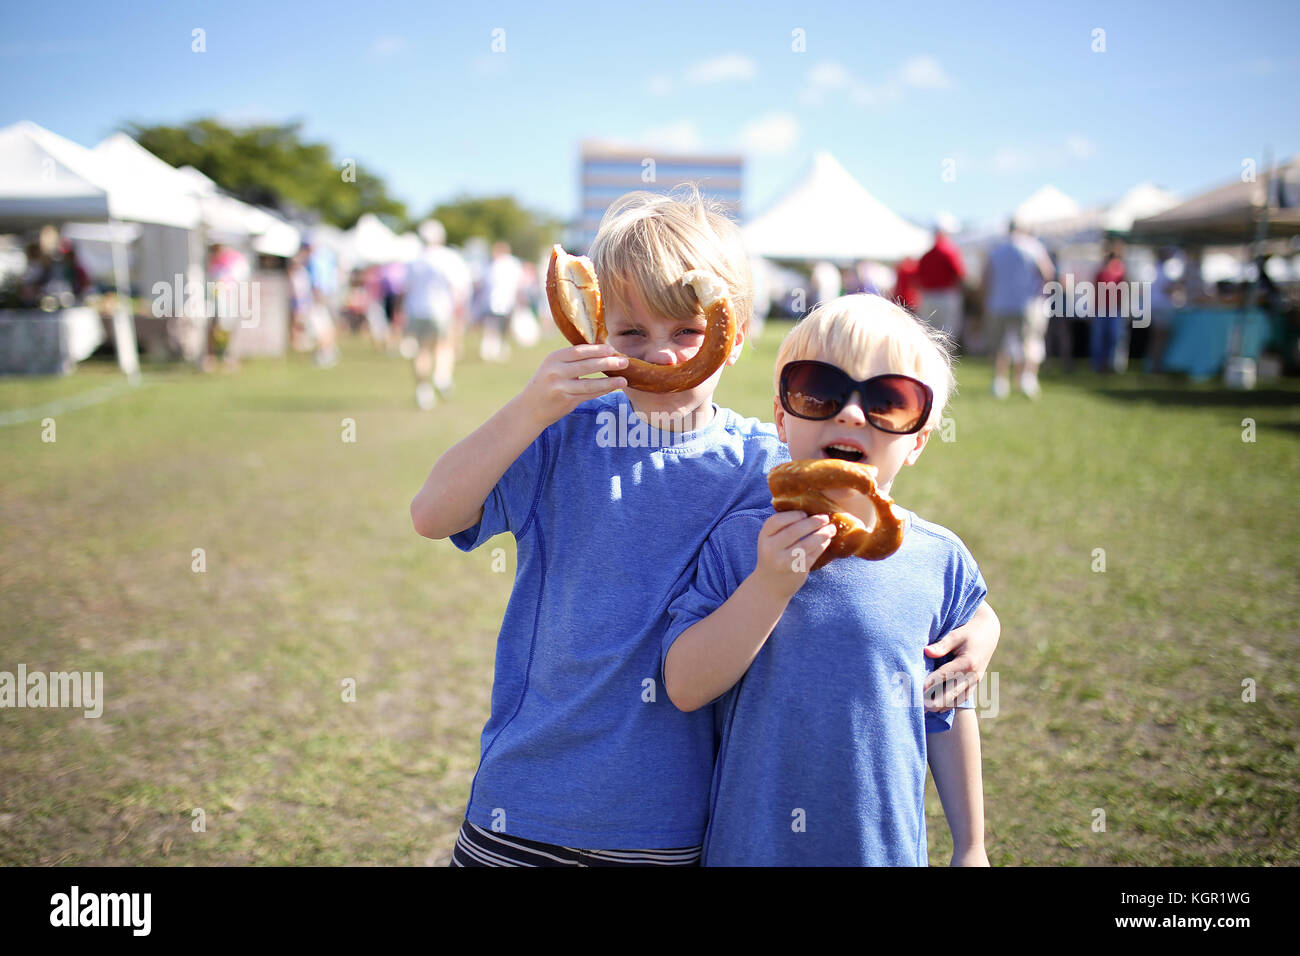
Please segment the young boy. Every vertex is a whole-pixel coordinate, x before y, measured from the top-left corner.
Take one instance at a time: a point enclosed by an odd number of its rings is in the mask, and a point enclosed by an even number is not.
[[[836,531],[826,516],[772,511],[770,502],[718,522],[703,550],[694,583],[670,608],[672,623],[665,635],[665,688],[676,706],[691,713],[720,697],[721,735],[703,861],[705,865],[927,865],[924,790],[927,754],[954,838],[953,864],[985,865],[978,729],[973,709],[925,714],[919,696],[927,668],[924,647],[971,619],[987,591],[972,555],[951,532],[908,512],[900,550],[879,561],[842,557],[809,574]],[[916,463],[953,390],[951,360],[942,340],[904,310],[880,297],[854,294],[819,306],[787,336],[776,359],[776,427],[794,459],[839,458],[876,466],[878,488],[887,495],[901,467]],[[827,496],[867,519],[864,496],[839,490]]]
[[[664,365],[687,361],[701,346],[705,324],[692,291],[679,280],[690,269],[710,270],[727,283],[742,331],[726,365],[739,359],[750,308],[750,271],[736,225],[696,194],[678,198],[633,192],[610,206],[590,251],[604,296],[609,344],[564,348],[547,356],[524,390],[468,437],[441,455],[410,507],[417,532],[471,551],[503,531],[515,535],[519,566],[498,641],[491,712],[452,865],[696,865],[705,828],[715,748],[712,710],[681,713],[660,692],[660,646],[671,601],[686,588],[701,547],[724,515],[768,502],[765,474],[786,456],[773,428],[712,403],[722,369],[690,391],[662,394],[627,389],[624,378],[584,376],[625,367],[625,355]],[[961,666],[981,673],[996,646],[996,624],[972,627]]]

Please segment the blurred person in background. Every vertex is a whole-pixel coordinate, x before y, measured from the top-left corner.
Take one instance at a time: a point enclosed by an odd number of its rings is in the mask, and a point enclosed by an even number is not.
[[[384,302],[386,290],[383,278],[383,267],[379,265],[372,265],[364,270],[363,281],[366,298],[366,323],[372,344],[377,350],[384,349],[388,341],[389,323]]]
[[[379,276],[382,287],[381,295],[388,331],[388,354],[394,355],[399,353],[404,335],[404,318],[401,308],[401,303],[405,290],[406,265],[400,262],[390,262],[379,267]]]
[[[310,313],[313,301],[311,280],[308,272],[307,265],[311,250],[310,244],[304,242],[287,264],[287,272],[290,295],[291,323],[291,339],[293,350],[300,352],[310,349]]]
[[[1055,310],[1049,310],[1048,323],[1048,344],[1050,353],[1060,358],[1062,374],[1071,374],[1074,368],[1076,324],[1087,319],[1080,319],[1071,314],[1073,309],[1063,309],[1061,314],[1055,314]],[[1054,250],[1048,250],[1054,273],[1059,273],[1058,252]]]
[[[838,297],[842,294],[842,277],[839,269],[830,262],[823,261],[817,263],[812,270],[812,281],[813,301],[806,304],[806,309],[810,309],[820,303],[829,301]]]
[[[1112,243],[1107,250],[1103,264],[1096,276],[1094,283],[1096,306],[1091,322],[1090,337],[1090,357],[1093,370],[1099,373],[1108,373],[1116,371],[1124,317],[1118,307],[1119,297],[1108,293],[1105,288],[1110,284],[1126,282],[1126,269],[1122,254],[1122,246],[1118,243]]]
[[[1212,291],[1203,278],[1203,252],[1201,248],[1193,247],[1185,251],[1183,258],[1183,272],[1180,282],[1183,295],[1184,304],[1188,306],[1209,304],[1212,300]]]
[[[510,246],[505,241],[496,241],[492,247],[492,258],[487,270],[486,281],[487,310],[483,320],[483,335],[480,347],[480,355],[486,361],[504,361],[509,353],[506,335],[510,320],[518,302],[522,272],[521,264],[511,253]]]
[[[310,328],[316,343],[315,363],[322,368],[330,368],[337,364],[340,356],[332,304],[332,300],[338,288],[337,261],[333,251],[322,245],[310,246],[306,266],[312,289],[312,303],[308,313]]]
[[[960,252],[949,236],[956,228],[956,224],[946,215],[936,222],[934,245],[920,258],[918,279],[921,297],[921,308],[915,311],[933,326],[945,332],[955,345],[959,346],[964,322],[962,295],[962,284],[967,272]]]
[[[916,315],[921,316],[923,307],[922,291],[920,283],[920,263],[915,259],[909,257],[902,260],[897,266],[895,286],[893,292],[893,300]]]
[[[251,271],[247,258],[237,249],[219,242],[212,244],[207,265],[208,282],[213,283],[214,301],[206,338],[206,350],[201,360],[202,370],[209,372],[215,370],[219,356],[228,370],[235,370],[240,366],[233,347],[236,332],[241,323],[240,305],[242,292],[250,281]]]
[[[987,344],[996,354],[992,391],[996,398],[1006,398],[1012,389],[1007,375],[1014,360],[1019,387],[1026,396],[1034,399],[1041,393],[1037,373],[1045,353],[1046,311],[1044,307],[1044,284],[1055,277],[1055,268],[1044,247],[1037,239],[1027,234],[1012,219],[1006,238],[991,250],[983,276],[982,298],[985,311],[985,335]]]
[[[1152,284],[1150,299],[1151,318],[1149,345],[1144,361],[1144,370],[1149,373],[1159,373],[1170,334],[1173,314],[1180,294],[1178,281],[1176,277],[1178,263],[1173,249],[1165,247],[1159,250],[1155,278]]]
[[[45,252],[39,241],[32,241],[25,247],[26,265],[20,281],[19,300],[23,307],[34,308],[39,306],[46,287],[54,275],[54,265],[53,258]]]
[[[349,334],[353,336],[359,333],[366,324],[366,315],[369,297],[365,286],[364,271],[359,267],[354,267],[348,277],[348,286],[344,300],[343,315]]]
[[[445,229],[438,220],[427,220],[417,229],[423,244],[422,254],[407,264],[404,283],[405,291],[402,308],[408,334],[416,340],[417,348],[413,361],[416,401],[419,408],[427,410],[434,407],[437,397],[448,398],[452,392],[455,355],[454,326],[457,314],[463,314],[467,309],[471,283],[469,269],[459,254],[445,245]]]

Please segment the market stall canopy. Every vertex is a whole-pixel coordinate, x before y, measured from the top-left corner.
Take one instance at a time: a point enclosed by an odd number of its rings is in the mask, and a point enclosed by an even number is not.
[[[862,259],[893,261],[925,253],[932,244],[931,232],[904,220],[869,193],[829,152],[817,152],[807,173],[768,209],[743,228],[744,242],[751,253],[776,260],[853,262]]]
[[[1132,224],[1130,235],[1134,240],[1199,246],[1249,243],[1256,239],[1259,222],[1263,217],[1269,239],[1300,236],[1300,156],[1281,163],[1270,175],[1261,174],[1256,182],[1233,181],[1210,190],[1156,215],[1138,219]]]
[[[140,146],[123,133],[116,133],[86,152],[108,188],[111,218],[190,229],[197,227],[201,218],[200,208],[196,199],[189,194],[175,169]]]
[[[362,215],[352,229],[347,232],[351,254],[358,265],[374,265],[400,261],[399,239],[397,235],[374,214],[368,213]]]
[[[1094,241],[1100,237],[1103,227],[1103,209],[1096,207],[1082,208],[1076,201],[1054,186],[1046,184],[1016,207],[1012,217],[1020,228],[1040,238],[1062,242]]]
[[[1115,203],[1107,209],[1104,218],[1105,229],[1109,232],[1127,232],[1135,220],[1156,215],[1178,205],[1178,197],[1172,192],[1150,183],[1140,183],[1131,188]]]
[[[420,257],[424,247],[418,235],[413,232],[406,232],[397,237],[397,257],[396,261],[406,263]]]
[[[109,194],[90,151],[29,121],[21,121],[0,130],[0,230],[39,228],[43,224],[80,220],[106,220],[110,214]]]
[[[209,240],[236,241],[251,236],[253,249],[262,254],[288,258],[296,253],[300,244],[299,231],[287,222],[264,209],[244,202],[221,191],[215,182],[191,165],[175,170],[184,180],[201,205],[203,220]]]

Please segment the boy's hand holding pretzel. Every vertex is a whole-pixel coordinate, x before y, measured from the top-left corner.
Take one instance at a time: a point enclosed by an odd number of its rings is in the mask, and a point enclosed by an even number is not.
[[[764,587],[788,600],[803,585],[809,571],[828,546],[836,533],[836,529],[826,514],[809,516],[800,511],[783,511],[775,514],[764,522],[759,534],[756,566],[752,576],[762,581]]]
[[[547,355],[525,387],[521,395],[529,409],[534,410],[544,421],[544,427],[562,418],[582,403],[626,386],[626,379],[619,377],[583,378],[597,373],[614,372],[627,366],[627,357],[618,353],[609,344],[584,344],[561,349]]]

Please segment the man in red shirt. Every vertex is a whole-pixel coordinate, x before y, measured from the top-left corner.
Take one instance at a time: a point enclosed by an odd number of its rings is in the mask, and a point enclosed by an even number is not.
[[[935,244],[920,260],[917,278],[921,292],[921,316],[948,334],[956,345],[960,343],[963,322],[962,283],[965,276],[965,268],[960,252],[948,236],[954,227],[944,218],[935,225]]]
[[[921,291],[918,283],[919,267],[918,261],[910,257],[902,260],[898,265],[896,271],[896,282],[893,294],[894,300],[916,315],[921,315]]]

